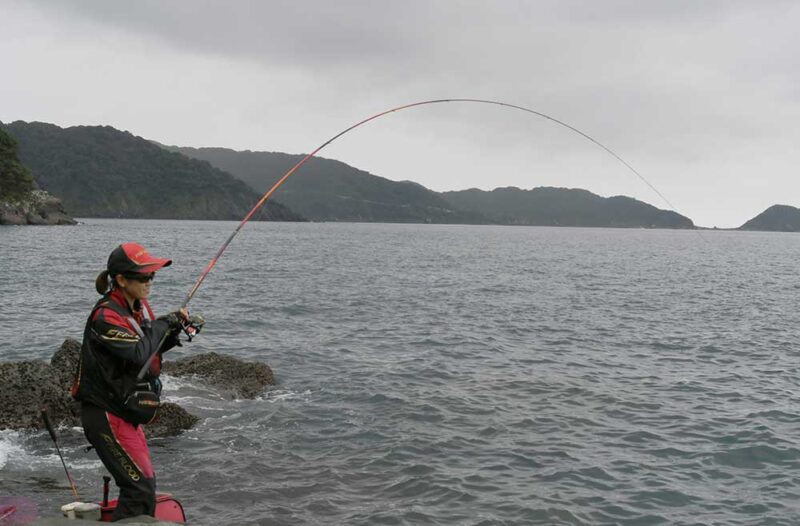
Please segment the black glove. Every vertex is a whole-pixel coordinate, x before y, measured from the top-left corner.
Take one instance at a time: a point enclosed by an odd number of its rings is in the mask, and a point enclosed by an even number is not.
[[[161,348],[161,352],[162,354],[177,346],[178,348],[183,346],[180,339],[180,330],[170,330]]]
[[[170,332],[177,332],[181,330],[183,325],[183,319],[179,311],[175,311],[161,316],[156,319],[166,321]]]

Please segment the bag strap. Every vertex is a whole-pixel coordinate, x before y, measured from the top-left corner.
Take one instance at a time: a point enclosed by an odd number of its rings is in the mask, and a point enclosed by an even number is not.
[[[141,339],[145,337],[142,329],[140,325],[130,314],[130,312],[125,309],[114,301],[109,298],[106,301],[99,303],[92,312],[92,318],[96,310],[103,307],[109,308],[124,318],[132,326],[134,330]]]

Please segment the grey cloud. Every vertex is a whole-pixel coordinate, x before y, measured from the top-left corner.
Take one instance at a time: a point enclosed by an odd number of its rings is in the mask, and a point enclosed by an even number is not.
[[[306,3],[283,0],[266,2],[255,0],[224,2],[209,0],[174,1],[146,0],[122,3],[99,0],[78,0],[64,3],[47,0],[38,0],[43,7],[68,13],[137,34],[161,39],[169,44],[191,52],[226,55],[258,61],[289,63],[300,60],[320,64],[340,63],[353,60],[370,60],[375,57],[390,58],[403,52],[405,40],[396,38],[400,28],[412,21],[413,13],[399,4],[372,2],[366,3],[347,1]]]
[[[800,115],[800,57],[796,27],[800,27],[800,4],[789,0],[754,2],[744,0],[596,1],[467,0],[351,1],[180,1],[34,0],[24,5],[34,6],[58,28],[103,33],[107,46],[120,39],[119,60],[133,59],[138,69],[130,74],[148,81],[181,86],[198,106],[214,100],[212,111],[226,129],[225,146],[275,149],[279,147],[299,151],[329,131],[334,132],[373,111],[420,99],[447,97],[475,97],[501,100],[543,111],[586,131],[631,160],[670,168],[669,184],[703,174],[710,188],[746,178],[762,157],[771,159],[771,171],[797,164],[787,146],[800,140],[796,122]],[[380,143],[403,144],[403,134],[424,132],[460,147],[503,157],[531,151],[543,157],[584,157],[587,145],[547,126],[509,113],[451,106],[392,117],[391,123],[359,136],[360,150],[343,148],[352,163],[389,177],[408,178],[417,165],[384,162]],[[147,101],[138,102],[142,110],[123,116],[119,101],[142,96],[130,83],[127,73],[116,68],[113,90],[72,111],[91,113],[103,103],[110,123],[135,121],[140,133],[159,139],[167,128],[175,141],[197,146],[196,140],[216,140],[214,135],[191,128],[197,113],[189,103],[169,106],[169,115],[147,114]],[[215,68],[211,71],[194,71],[198,85],[176,78],[185,72],[177,61]],[[692,184],[675,185],[673,202],[690,201]],[[161,49],[165,56],[138,56],[131,41],[147,43],[148,54]],[[99,80],[75,74],[71,81],[93,89]],[[798,185],[779,173],[774,185],[800,190]],[[41,64],[64,59],[56,53],[30,57]],[[174,93],[152,89],[149,96],[174,97]]]

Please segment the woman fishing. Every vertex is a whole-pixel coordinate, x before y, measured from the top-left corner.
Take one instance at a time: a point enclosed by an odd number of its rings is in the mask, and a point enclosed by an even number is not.
[[[171,264],[171,260],[154,257],[138,243],[125,243],[114,249],[108,258],[107,269],[99,274],[96,280],[96,290],[102,297],[93,308],[86,324],[76,378],[72,388],[72,396],[81,402],[81,417],[85,435],[120,489],[118,504],[111,520],[140,515],[153,515],[155,508],[155,477],[145,436],[141,426],[154,418],[160,392],[161,354],[178,344],[178,336],[184,324],[190,320],[185,308],[156,319],[147,300],[157,271]],[[149,360],[149,366],[141,377],[136,379]]]

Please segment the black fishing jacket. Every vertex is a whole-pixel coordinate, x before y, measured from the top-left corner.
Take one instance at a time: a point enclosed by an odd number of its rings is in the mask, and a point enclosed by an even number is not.
[[[151,355],[157,351],[158,344],[169,331],[168,321],[154,318],[152,311],[146,300],[140,301],[139,310],[132,311],[120,290],[113,290],[98,301],[92,310],[86,324],[76,377],[72,387],[72,396],[77,400],[95,405],[125,419],[127,414],[123,403],[136,386],[136,376]],[[161,357],[157,356],[153,361],[143,381],[151,381],[159,377],[161,366]],[[175,336],[168,335],[161,353],[176,345]]]

